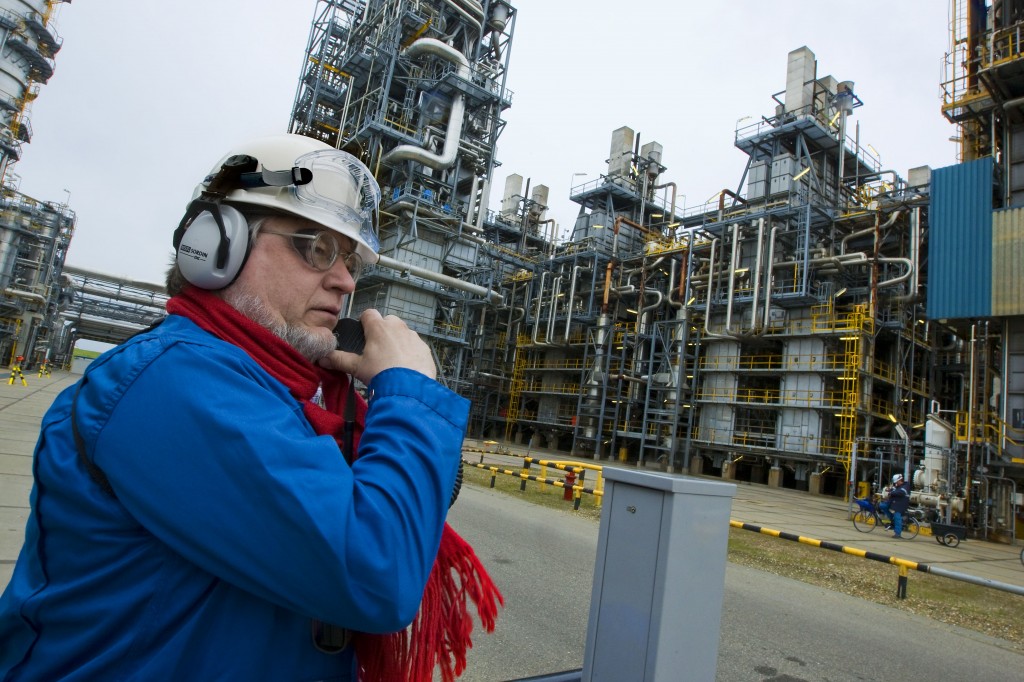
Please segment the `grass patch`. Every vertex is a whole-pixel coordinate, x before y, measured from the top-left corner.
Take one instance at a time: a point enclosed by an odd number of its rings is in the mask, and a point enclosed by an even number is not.
[[[1004,639],[1014,644],[1017,649],[1024,651],[1024,597],[989,588],[913,571],[908,574],[907,599],[897,599],[898,568],[892,565],[864,559],[842,553],[824,550],[739,529],[730,529],[728,557],[731,562],[763,570],[811,584]]]

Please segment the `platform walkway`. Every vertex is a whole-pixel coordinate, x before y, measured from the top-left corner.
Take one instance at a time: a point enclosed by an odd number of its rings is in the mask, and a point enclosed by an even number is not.
[[[955,548],[946,547],[923,535],[911,541],[893,539],[879,529],[869,534],[858,533],[846,517],[847,504],[834,497],[813,495],[788,489],[774,489],[763,485],[738,482],[731,515],[734,520],[937,566],[985,579],[1024,587],[1024,569],[1019,560],[1020,547],[968,539]],[[26,375],[27,388],[19,383],[9,386],[5,376],[0,386],[0,588],[7,585],[23,539],[31,487],[32,455],[42,416],[59,392],[76,381],[78,377],[64,372],[54,372],[52,376],[40,378],[33,374]],[[487,455],[486,460],[512,469],[521,464],[521,458]],[[538,458],[567,459],[566,453],[554,453],[534,450],[528,454]],[[512,455],[527,454],[526,448],[510,447]],[[480,441],[469,440],[466,447],[481,448]],[[615,463],[601,463],[607,466],[619,466]]]

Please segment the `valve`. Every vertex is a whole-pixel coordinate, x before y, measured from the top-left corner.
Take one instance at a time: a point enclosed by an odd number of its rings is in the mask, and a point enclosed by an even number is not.
[[[573,487],[576,480],[576,476],[574,471],[567,471],[564,476],[563,500],[570,501],[573,499]]]

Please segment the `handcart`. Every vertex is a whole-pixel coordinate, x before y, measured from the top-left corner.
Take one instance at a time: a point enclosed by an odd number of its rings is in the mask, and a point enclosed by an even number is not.
[[[961,525],[947,524],[936,522],[930,524],[933,535],[938,543],[950,547],[954,547],[958,546],[960,542],[966,538],[966,527]]]

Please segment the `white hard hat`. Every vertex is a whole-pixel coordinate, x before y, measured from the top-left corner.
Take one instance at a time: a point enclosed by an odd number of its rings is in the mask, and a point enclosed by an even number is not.
[[[377,263],[379,247],[373,217],[380,200],[380,189],[368,168],[354,156],[312,138],[295,134],[279,134],[251,141],[234,149],[222,158],[195,190],[193,199],[212,194],[224,202],[244,209],[245,205],[258,206],[308,219],[353,239],[364,263]]]
[[[903,475],[898,473],[892,476],[892,483],[894,484],[903,479]]]

